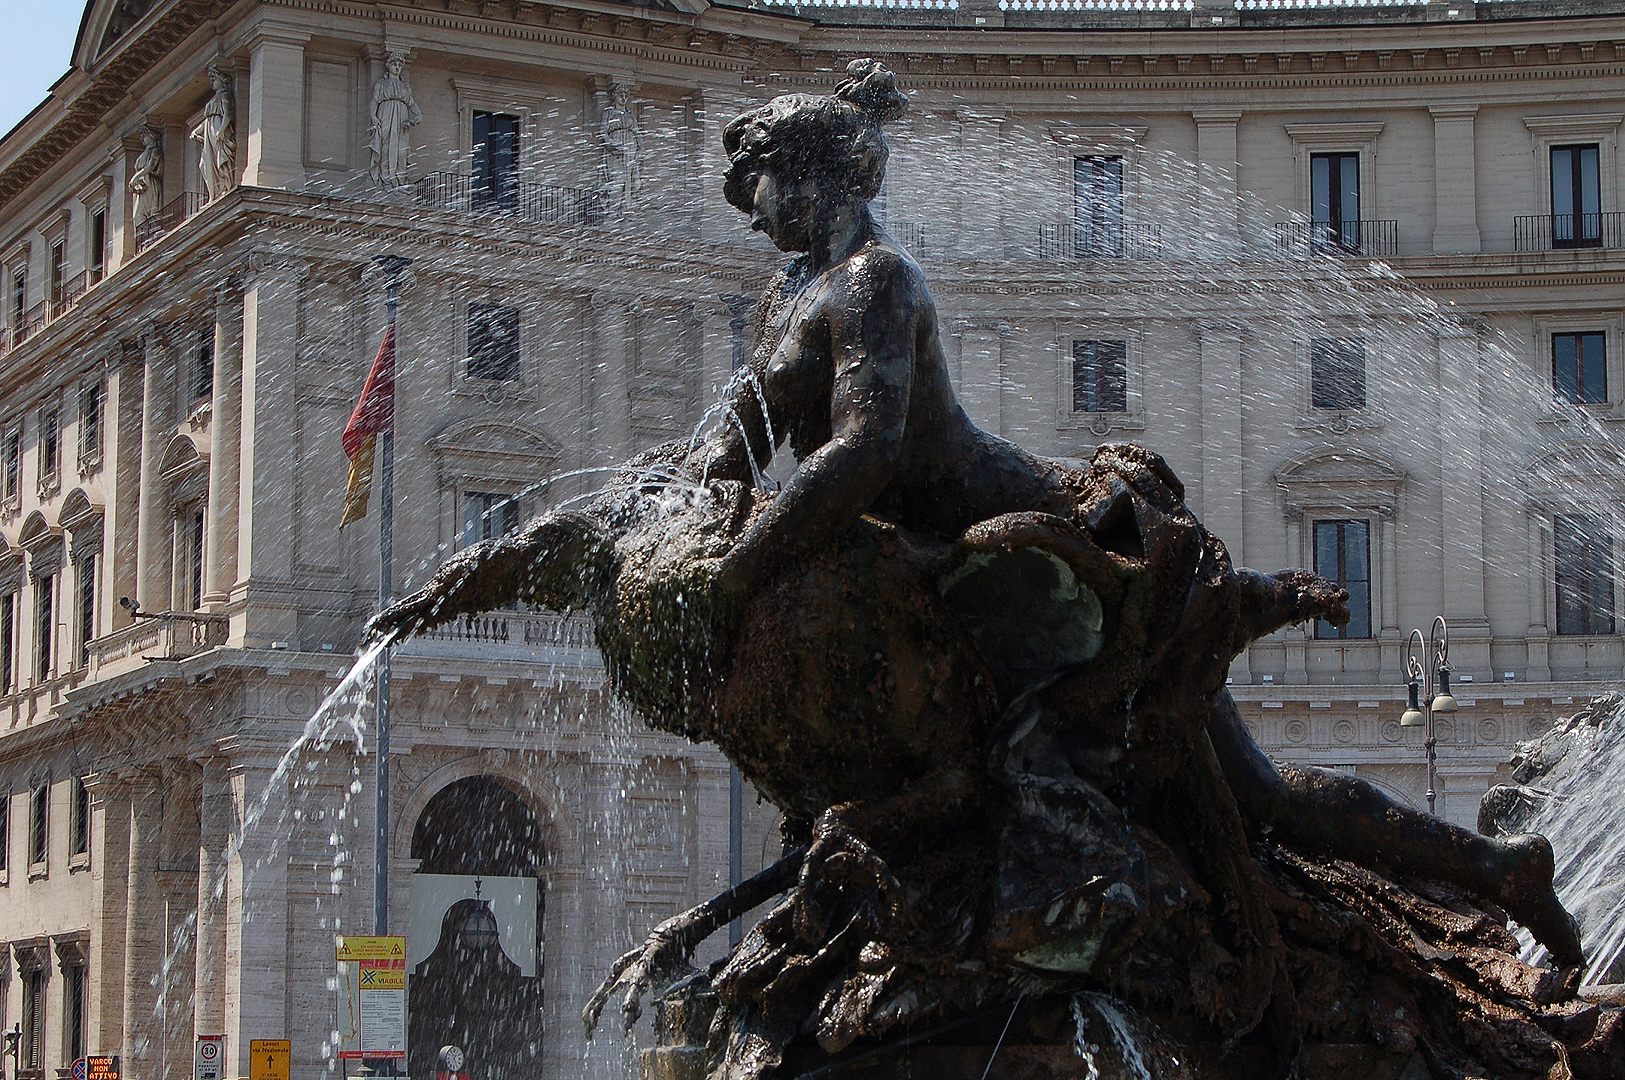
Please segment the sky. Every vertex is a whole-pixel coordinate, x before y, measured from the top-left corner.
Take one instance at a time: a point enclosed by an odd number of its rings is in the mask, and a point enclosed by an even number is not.
[[[84,8],[82,0],[0,0],[0,134],[9,131],[47,97],[49,87],[69,70],[74,40]]]

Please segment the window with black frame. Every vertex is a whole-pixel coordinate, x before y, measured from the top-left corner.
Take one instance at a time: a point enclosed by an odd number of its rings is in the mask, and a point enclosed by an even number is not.
[[[1127,409],[1126,341],[1118,340],[1073,340],[1073,411],[1080,413],[1123,412]]]
[[[1599,146],[1595,144],[1552,146],[1550,153],[1552,240],[1554,248],[1602,246],[1602,233],[1600,166]]]
[[[1352,253],[1361,252],[1359,169],[1359,154],[1354,152],[1311,153],[1310,166],[1311,213],[1314,243],[1318,246]]]
[[[1606,367],[1606,336],[1602,331],[1554,333],[1551,338],[1553,363],[1553,385],[1555,393],[1561,400],[1574,404],[1599,404],[1608,402]]]
[[[462,518],[460,534],[460,547],[467,547],[484,540],[500,538],[519,526],[519,509],[517,500],[508,494],[468,491],[462,495]]]
[[[54,666],[55,609],[56,577],[55,573],[41,573],[35,579],[35,614],[34,626],[35,654],[34,674],[36,683],[44,683],[52,677]]]
[[[1557,616],[1557,633],[1561,635],[1602,635],[1615,633],[1615,573],[1612,537],[1606,523],[1599,519],[1576,515],[1557,515],[1554,520],[1554,544]]]
[[[19,1061],[22,1071],[36,1075],[42,1075],[44,1070],[44,1036],[46,981],[47,972],[43,966],[24,970],[21,974],[23,996],[19,1048],[20,1052]]]
[[[76,776],[73,780],[72,796],[70,840],[70,855],[79,856],[88,855],[90,846],[91,803],[89,789],[83,777]]]
[[[17,689],[17,666],[16,662],[18,593],[14,590],[0,595],[0,693],[8,694]]]
[[[1080,258],[1124,256],[1124,164],[1121,155],[1085,155],[1074,158],[1074,255]]]
[[[518,203],[517,177],[519,165],[520,117],[514,115],[476,110],[472,113],[472,205],[474,209],[490,209],[507,210],[516,208]]]
[[[1349,410],[1363,409],[1366,405],[1366,347],[1363,339],[1316,338],[1310,342],[1311,404],[1315,409]]]
[[[85,1029],[86,1025],[87,987],[88,982],[86,966],[82,961],[64,966],[63,1006],[65,1011],[63,1057],[66,1066],[70,1067],[86,1053]]]
[[[476,379],[502,381],[518,379],[521,371],[520,336],[520,309],[492,303],[475,302],[468,306],[468,343],[467,376]]]
[[[1366,639],[1371,637],[1371,588],[1369,522],[1362,519],[1317,520],[1313,524],[1315,573],[1336,582],[1348,591],[1351,616],[1346,626],[1338,627],[1325,620],[1316,620],[1314,636],[1318,639]]]
[[[49,799],[50,787],[48,782],[41,782],[33,787],[30,794],[29,845],[29,862],[31,868],[42,866],[47,862],[49,837]]]
[[[210,398],[213,393],[215,373],[215,334],[213,326],[202,326],[195,333],[192,352],[192,395],[194,400]]]

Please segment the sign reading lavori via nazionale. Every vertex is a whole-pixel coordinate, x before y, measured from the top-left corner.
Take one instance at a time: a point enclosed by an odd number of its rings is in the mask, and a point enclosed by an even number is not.
[[[346,937],[337,939],[336,956],[345,993],[348,1028],[341,1032],[340,1059],[406,1058],[406,938],[399,936]]]

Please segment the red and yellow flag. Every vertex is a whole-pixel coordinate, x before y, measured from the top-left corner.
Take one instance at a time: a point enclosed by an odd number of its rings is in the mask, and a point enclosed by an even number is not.
[[[395,355],[395,332],[392,322],[388,327],[358,402],[343,433],[343,448],[350,462],[349,476],[340,528],[365,516],[368,508],[377,438],[378,434],[392,431],[394,411]]]

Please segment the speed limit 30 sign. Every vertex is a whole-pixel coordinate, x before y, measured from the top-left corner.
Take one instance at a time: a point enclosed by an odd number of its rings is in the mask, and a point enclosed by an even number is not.
[[[224,1056],[225,1035],[198,1035],[195,1046],[194,1080],[222,1080]]]

